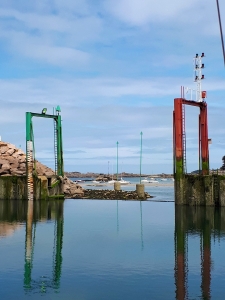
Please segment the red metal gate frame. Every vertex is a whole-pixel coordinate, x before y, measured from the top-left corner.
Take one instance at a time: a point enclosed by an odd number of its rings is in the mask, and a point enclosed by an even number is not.
[[[173,140],[174,162],[174,177],[177,179],[184,174],[184,158],[183,135],[183,125],[185,120],[183,120],[184,117],[182,113],[182,106],[185,105],[195,106],[200,108],[199,121],[199,160],[201,163],[201,170],[199,170],[202,175],[209,175],[209,160],[208,137],[208,132],[207,109],[207,104],[205,101],[201,102],[191,101],[193,100],[187,100],[183,98],[174,98],[173,125]]]

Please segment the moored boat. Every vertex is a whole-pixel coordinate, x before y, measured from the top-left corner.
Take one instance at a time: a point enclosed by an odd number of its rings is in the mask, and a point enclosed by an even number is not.
[[[125,180],[121,177],[121,180],[117,181],[120,182],[121,185],[125,185],[130,184],[130,182]]]

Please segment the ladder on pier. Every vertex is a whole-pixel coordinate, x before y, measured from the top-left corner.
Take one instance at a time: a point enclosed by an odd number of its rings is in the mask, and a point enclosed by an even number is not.
[[[57,149],[57,124],[55,120],[53,120],[54,124],[54,152],[55,168],[55,173],[57,176],[58,172],[58,163],[57,156],[58,158]]]
[[[182,134],[182,138],[183,154],[183,173],[185,174],[187,173],[186,158],[186,138],[185,121],[185,106],[186,105],[182,104],[182,131],[183,129]]]

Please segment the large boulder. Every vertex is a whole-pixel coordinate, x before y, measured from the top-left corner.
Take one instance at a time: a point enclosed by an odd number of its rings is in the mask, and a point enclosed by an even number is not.
[[[66,177],[65,177],[61,180],[63,181],[64,189],[64,194],[66,198],[82,198],[84,195],[84,191],[82,187],[78,184],[74,182]]]

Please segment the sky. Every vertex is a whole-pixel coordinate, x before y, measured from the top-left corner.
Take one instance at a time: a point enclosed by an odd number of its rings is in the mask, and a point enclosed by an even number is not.
[[[25,112],[40,113],[45,106],[51,115],[58,104],[61,108],[63,135],[64,171],[115,173],[117,169],[117,141],[118,143],[118,172],[140,173],[141,135],[142,131],[142,174],[173,173],[172,119],[174,98],[180,98],[180,86],[197,89],[194,81],[193,60],[195,54],[204,52],[205,76],[202,86],[207,93],[209,136],[212,140],[210,147],[210,168],[220,168],[222,164],[222,157],[225,153],[225,127],[223,123],[225,112],[224,96],[225,92],[225,74],[216,5],[216,1],[194,0],[185,1],[175,0],[51,0],[39,1],[17,0],[0,0],[0,99],[1,103],[0,134],[3,141],[9,142],[26,151],[26,127]],[[50,167],[54,167],[54,154],[53,121],[49,119],[33,118],[35,150],[36,159]],[[198,108],[186,107],[187,167],[188,172],[198,169]],[[220,0],[221,19],[225,32],[225,2]],[[185,94],[188,100],[191,94]]]

